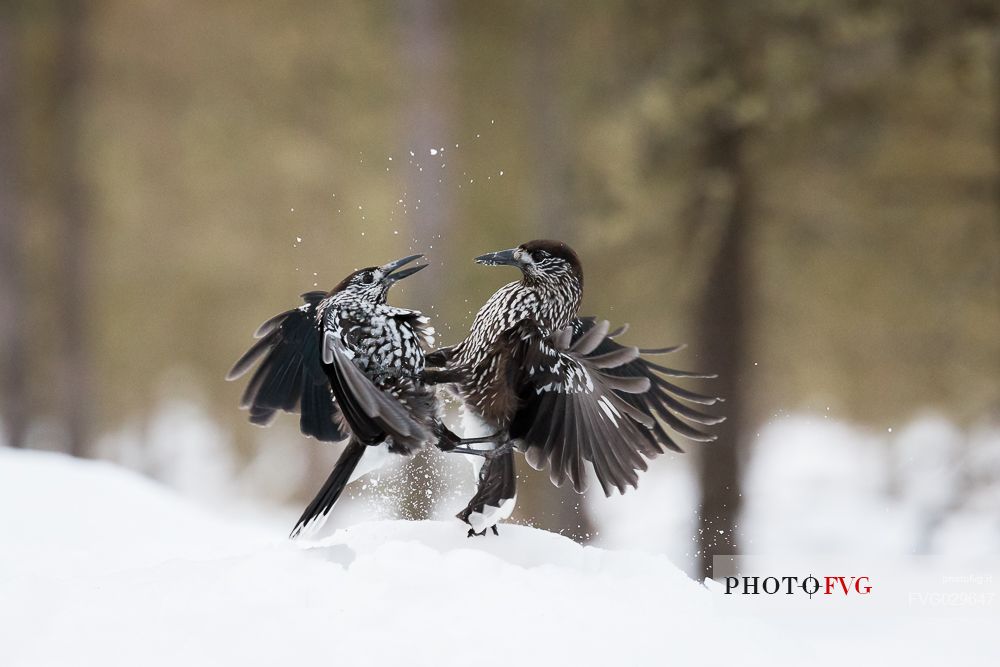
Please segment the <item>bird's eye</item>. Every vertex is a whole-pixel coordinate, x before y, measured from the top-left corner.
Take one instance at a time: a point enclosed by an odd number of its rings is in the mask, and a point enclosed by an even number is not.
[[[362,282],[367,285],[374,283],[375,278],[373,272],[366,272],[362,278]]]

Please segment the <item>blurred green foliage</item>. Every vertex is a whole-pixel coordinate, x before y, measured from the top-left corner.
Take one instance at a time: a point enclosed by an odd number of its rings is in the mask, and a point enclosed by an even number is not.
[[[747,396],[761,420],[779,411],[834,409],[838,415],[882,425],[932,406],[964,422],[997,413],[1000,402],[1000,65],[997,9],[987,2],[577,2],[437,3],[438,74],[429,82],[414,76],[408,14],[402,3],[305,1],[293,3],[107,1],[87,4],[82,72],[82,174],[91,196],[91,280],[85,292],[90,337],[78,343],[91,353],[99,431],[153,410],[179,368],[202,387],[213,412],[247,443],[252,430],[235,407],[241,388],[221,380],[260,320],[295,303],[298,292],[334,285],[348,270],[421,251],[435,263],[428,288],[406,285],[392,299],[431,312],[446,344],[457,341],[487,294],[512,275],[475,266],[470,257],[535,237],[562,236],[581,251],[587,275],[586,310],[633,326],[629,341],[658,346],[692,339],[694,316],[720,230],[691,210],[696,194],[724,203],[728,182],[701,168],[703,115],[724,108],[727,122],[753,126],[751,160],[757,189],[750,233],[755,286]],[[31,397],[36,415],[49,413],[61,366],[54,350],[62,285],[51,279],[60,257],[49,120],[59,110],[56,18],[62,4],[41,2],[15,13],[20,72],[18,124],[25,188],[23,255],[29,272]],[[736,31],[760,53],[750,91],[708,67],[717,30]],[[414,109],[423,104],[439,123],[432,141],[415,144]],[[440,174],[431,188],[421,169]],[[699,365],[690,351],[680,364]]]

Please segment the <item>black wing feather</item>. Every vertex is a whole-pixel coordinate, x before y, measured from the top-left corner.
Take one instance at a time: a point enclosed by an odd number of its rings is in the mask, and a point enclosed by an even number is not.
[[[613,340],[624,328],[609,333],[609,323],[591,318],[580,318],[565,330],[546,337],[532,321],[524,320],[507,331],[500,343],[514,350],[520,375],[514,380],[521,404],[510,425],[510,436],[520,442],[529,464],[537,468],[548,468],[551,481],[558,486],[569,480],[577,491],[585,490],[584,460],[590,462],[605,494],[616,488],[621,492],[638,485],[638,472],[648,469],[646,461],[668,450],[682,451],[663,426],[691,440],[711,442],[716,437],[700,429],[721,422],[724,418],[704,413],[687,406],[682,400],[710,406],[720,400],[681,389],[661,377],[711,377],[667,368],[644,359],[640,349],[624,346]],[[681,347],[650,349],[649,354],[661,354]]]
[[[388,436],[393,437],[394,449],[410,452],[433,440],[433,436],[427,428],[413,419],[397,399],[376,386],[351,360],[351,355],[336,336],[329,332],[325,335],[323,353],[324,366],[333,391],[345,419],[355,437],[365,444],[374,444],[382,441]]]
[[[342,453],[328,478],[315,497],[305,509],[292,531],[290,537],[295,538],[306,528],[317,529],[321,526],[329,512],[340,497],[349,482],[352,475],[367,448],[357,440],[351,439]]]
[[[316,322],[316,309],[325,294],[321,292],[310,292],[303,295],[306,305],[281,313],[269,319],[260,326],[255,335],[261,337],[234,365],[227,376],[228,381],[239,378],[260,362],[241,397],[241,407],[248,410],[250,421],[258,425],[266,425],[272,422],[278,411],[300,412],[300,428],[303,434],[324,441],[338,441],[346,438],[346,433],[340,426],[340,412],[332,394],[320,359],[320,340]]]

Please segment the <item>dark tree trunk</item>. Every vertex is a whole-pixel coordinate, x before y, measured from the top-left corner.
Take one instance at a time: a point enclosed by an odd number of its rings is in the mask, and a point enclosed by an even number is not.
[[[27,301],[22,259],[23,220],[21,203],[22,189],[17,92],[18,70],[20,62],[17,35],[17,17],[13,7],[5,5],[0,10],[0,402],[0,418],[3,422],[6,442],[14,447],[23,447],[28,420],[26,395],[27,389],[27,374],[25,324]]]
[[[724,209],[720,242],[708,276],[698,323],[701,363],[720,377],[711,384],[711,390],[726,399],[725,408],[726,420],[717,429],[719,440],[702,448],[697,458],[700,495],[698,514],[698,574],[700,578],[711,577],[712,556],[738,553],[736,526],[741,504],[740,450],[747,424],[745,384],[742,377],[746,355],[748,301],[751,288],[751,278],[747,261],[747,234],[751,192],[750,177],[744,165],[744,131],[716,129],[708,144],[708,171],[726,179],[730,187],[728,205]]]
[[[749,335],[748,323],[754,278],[749,263],[749,235],[753,220],[755,193],[754,172],[749,159],[749,144],[756,122],[739,111],[758,90],[760,45],[766,31],[765,9],[734,1],[702,9],[701,23],[704,30],[707,78],[726,91],[706,112],[703,139],[703,182],[698,223],[712,225],[718,230],[718,246],[711,262],[698,320],[701,363],[720,377],[711,384],[711,391],[725,398],[726,421],[718,427],[719,440],[702,448],[697,459],[700,494],[696,539],[698,546],[697,576],[704,578],[712,575],[712,557],[739,553],[737,525],[742,502],[741,453],[752,416],[748,412],[749,389],[745,377]]]
[[[87,320],[90,290],[89,253],[90,204],[84,177],[84,164],[81,146],[82,126],[82,104],[86,54],[84,42],[86,16],[83,1],[68,0],[57,5],[57,39],[56,80],[55,175],[62,221],[59,291],[61,296],[59,323],[63,344],[59,367],[62,415],[68,436],[67,451],[76,456],[85,456],[88,450],[93,402]]]

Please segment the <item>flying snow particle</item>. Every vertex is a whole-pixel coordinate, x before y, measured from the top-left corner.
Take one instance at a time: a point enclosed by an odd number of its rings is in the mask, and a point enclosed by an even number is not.
[[[302,238],[297,236],[296,238],[296,242],[299,243],[303,242],[302,241]]]
[[[430,154],[430,155],[435,156],[439,153],[438,149],[434,148],[433,148],[429,150]]]

